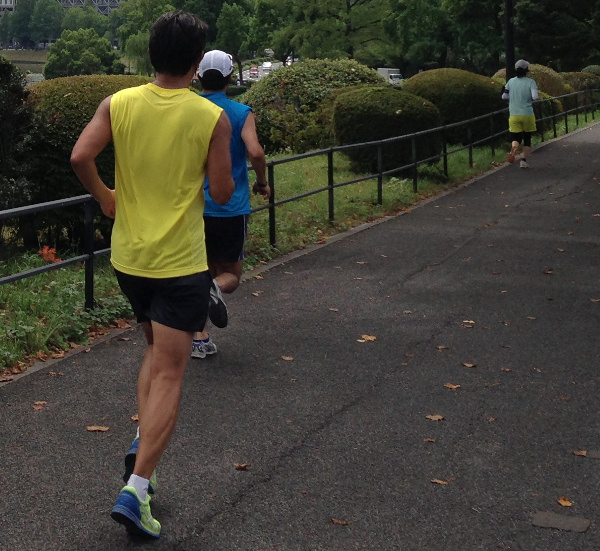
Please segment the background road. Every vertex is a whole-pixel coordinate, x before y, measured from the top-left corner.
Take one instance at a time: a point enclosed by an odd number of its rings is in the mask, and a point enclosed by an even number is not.
[[[163,524],[163,537],[152,544],[131,539],[108,516],[122,483],[122,460],[134,433],[136,375],[144,347],[138,327],[0,387],[0,550],[57,551],[144,549],[184,551],[513,550],[535,551],[600,549],[599,459],[574,455],[573,451],[600,451],[599,367],[600,289],[598,284],[600,211],[599,125],[539,148],[531,158],[529,171],[509,164],[478,180],[425,203],[406,214],[343,236],[247,279],[229,300],[230,327],[212,332],[220,352],[213,358],[189,362],[178,427],[160,466],[158,494],[153,500],[153,513]],[[531,520],[538,510],[591,520],[591,527],[583,533],[533,527]],[[103,433],[87,432],[87,425],[105,425],[111,430]],[[573,506],[564,508],[556,502],[565,495]],[[34,411],[33,403],[47,401],[43,411]],[[249,463],[248,471],[235,470],[235,463]]]

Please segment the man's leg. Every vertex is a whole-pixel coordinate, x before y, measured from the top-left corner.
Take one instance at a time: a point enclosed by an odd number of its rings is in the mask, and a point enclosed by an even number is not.
[[[169,328],[153,321],[152,325],[153,341],[152,350],[146,368],[149,373],[140,376],[138,392],[142,399],[139,405],[140,441],[133,474],[145,479],[149,479],[168,443],[175,426],[178,414],[182,383],[185,369],[188,361],[188,352],[192,343],[192,333]]]

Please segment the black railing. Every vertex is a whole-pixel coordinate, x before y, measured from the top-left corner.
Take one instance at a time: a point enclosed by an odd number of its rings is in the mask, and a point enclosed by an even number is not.
[[[269,239],[271,247],[276,247],[277,242],[276,219],[276,207],[320,193],[328,192],[328,214],[330,223],[335,220],[334,189],[370,180],[377,180],[377,201],[380,206],[383,202],[383,178],[400,173],[411,173],[414,193],[418,192],[418,166],[442,160],[444,176],[448,177],[448,156],[468,149],[468,165],[473,168],[473,149],[479,145],[490,143],[492,155],[495,155],[497,139],[508,134],[508,128],[497,132],[493,122],[509,112],[506,108],[464,121],[411,134],[378,141],[333,147],[269,161],[267,165],[268,182],[271,189],[271,196],[268,203],[252,210],[253,213],[269,209]],[[0,211],[0,220],[20,217],[25,215],[83,204],[85,209],[84,222],[84,254],[0,278],[0,285],[6,284],[42,273],[83,262],[85,266],[85,308],[94,307],[94,257],[109,254],[110,248],[94,251],[94,226],[95,202],[90,194],[76,197]],[[545,141],[546,121],[551,121],[553,136],[557,137],[557,120],[564,119],[565,133],[569,132],[568,115],[575,115],[577,127],[582,114],[586,124],[589,116],[595,121],[595,113],[600,106],[600,90],[589,90],[541,100],[535,102],[536,112],[543,113],[545,104],[550,103],[550,114],[546,116],[536,115],[541,140]],[[327,185],[294,196],[276,200],[275,166],[318,156],[327,156]],[[377,147],[377,172],[337,183],[334,177],[334,154],[366,147]],[[387,145],[411,140],[411,163],[387,169],[383,165],[383,148]],[[441,139],[441,153],[428,158],[418,159],[417,140],[430,136]],[[449,131],[464,128],[467,137],[462,144],[451,148],[447,138]],[[472,137],[475,125],[489,120],[489,134],[475,141]],[[574,103],[574,107],[556,112],[556,100],[566,103]]]

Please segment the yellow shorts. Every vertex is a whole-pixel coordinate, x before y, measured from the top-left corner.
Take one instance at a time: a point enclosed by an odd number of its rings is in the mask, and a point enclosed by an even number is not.
[[[512,133],[531,132],[537,131],[536,124],[535,114],[529,115],[511,115],[509,118],[509,131]]]

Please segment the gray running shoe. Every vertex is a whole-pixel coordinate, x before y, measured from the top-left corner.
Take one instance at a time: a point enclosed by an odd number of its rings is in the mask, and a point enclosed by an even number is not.
[[[197,359],[204,359],[208,355],[212,355],[217,352],[217,348],[215,344],[209,336],[208,342],[200,341],[194,341],[192,348],[191,357]]]
[[[526,160],[521,160],[520,163],[520,168],[525,169],[525,168],[529,168],[529,166]]]
[[[228,313],[227,308],[222,296],[221,291],[216,281],[213,279],[210,291],[208,316],[211,322],[218,328],[226,328],[228,321]]]

